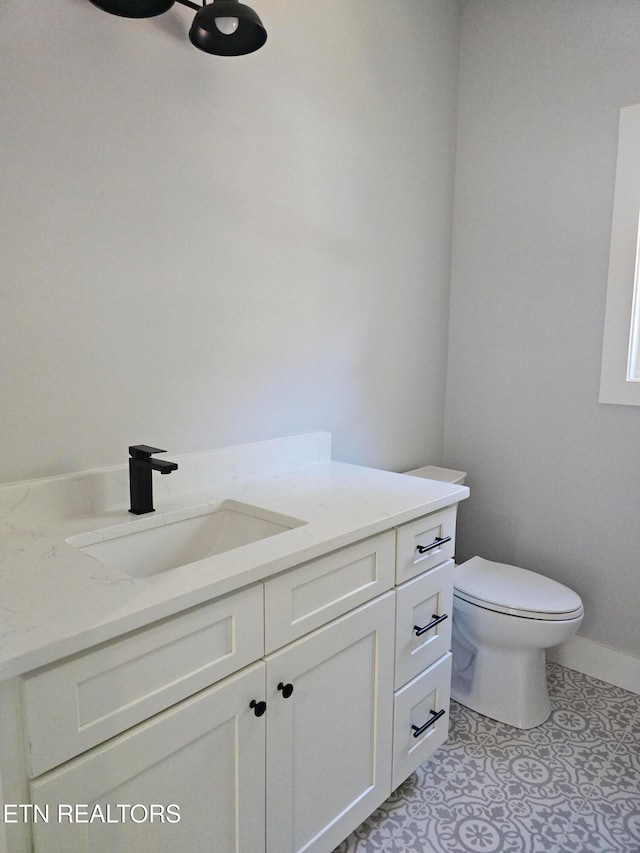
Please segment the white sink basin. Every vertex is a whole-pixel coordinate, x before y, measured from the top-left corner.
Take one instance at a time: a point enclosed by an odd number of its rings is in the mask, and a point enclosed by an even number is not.
[[[306,523],[305,521],[232,500],[226,500],[216,506],[209,505],[178,511],[123,524],[86,534],[79,534],[66,540],[71,545],[94,557],[102,563],[133,577],[142,578],[154,575],[282,533]]]

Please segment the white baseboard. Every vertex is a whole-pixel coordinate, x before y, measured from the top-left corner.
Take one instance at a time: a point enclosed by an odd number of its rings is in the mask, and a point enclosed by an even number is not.
[[[560,646],[547,650],[547,659],[629,691],[640,694],[640,658],[605,646],[577,635]]]

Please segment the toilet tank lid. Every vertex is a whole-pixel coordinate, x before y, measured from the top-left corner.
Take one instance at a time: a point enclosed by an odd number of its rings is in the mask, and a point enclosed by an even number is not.
[[[525,615],[530,614],[532,618],[559,617],[571,618],[582,611],[582,602],[579,595],[563,584],[532,571],[510,565],[490,561],[477,556],[454,568],[454,590],[480,604],[484,602],[490,607],[494,605],[507,611],[520,611]]]
[[[466,472],[435,466],[427,466],[405,472],[408,475],[430,479],[442,482],[446,482],[456,484],[464,484],[467,475]]]

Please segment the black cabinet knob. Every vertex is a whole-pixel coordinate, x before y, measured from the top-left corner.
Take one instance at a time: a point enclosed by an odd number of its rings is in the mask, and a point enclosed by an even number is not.
[[[283,698],[288,698],[292,695],[293,691],[293,684],[289,683],[285,684],[282,682],[280,682],[277,687],[278,690],[282,692]]]
[[[260,701],[252,700],[249,707],[253,709],[256,717],[260,717],[265,713],[267,705],[265,701]]]

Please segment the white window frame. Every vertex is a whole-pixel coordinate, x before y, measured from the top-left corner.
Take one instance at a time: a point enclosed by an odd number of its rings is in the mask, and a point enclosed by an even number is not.
[[[640,133],[640,104],[623,108],[620,112],[618,151],[611,239],[599,399],[601,403],[632,405],[640,405]]]

